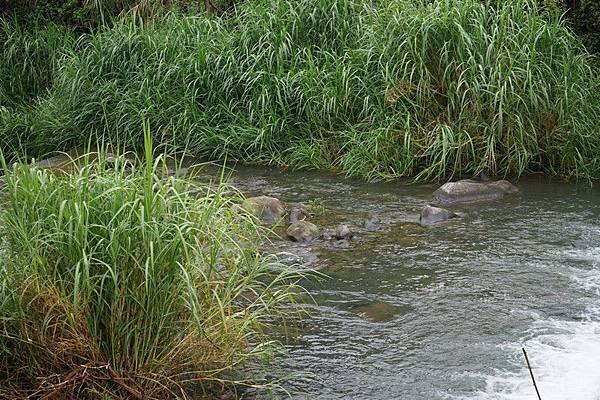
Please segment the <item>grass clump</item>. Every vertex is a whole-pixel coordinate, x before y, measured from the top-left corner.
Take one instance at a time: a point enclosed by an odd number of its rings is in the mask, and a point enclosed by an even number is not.
[[[260,332],[277,317],[282,305],[292,299],[298,275],[259,254],[257,244],[262,234],[256,220],[232,208],[232,199],[224,195],[225,186],[202,187],[199,199],[191,195],[189,182],[175,178],[158,179],[162,161],[148,155],[133,174],[121,163],[108,169],[102,158],[70,175],[59,174],[21,164],[5,169],[4,204],[0,218],[4,239],[0,274],[0,397],[73,398],[133,398],[156,399],[193,397],[186,390],[193,386],[195,395],[217,393],[222,386],[216,384],[239,376],[241,362],[268,355],[270,341]]]
[[[325,214],[326,210],[326,206],[324,200],[319,198],[313,198],[315,199],[310,199],[305,202],[305,207],[306,209],[310,214],[320,216]]]
[[[13,107],[33,102],[38,96],[44,94],[50,88],[60,60],[65,54],[74,48],[76,37],[74,32],[69,28],[49,22],[42,25],[35,25],[26,28],[12,19],[0,19],[0,68],[0,107]]]
[[[308,168],[332,168],[367,179],[402,177],[438,179],[454,174],[519,175],[533,170],[566,176],[600,178],[599,80],[590,68],[591,58],[557,12],[539,8],[535,0],[500,1],[492,7],[478,0],[451,1],[384,0],[375,4],[359,0],[256,0],[240,4],[223,18],[207,15],[184,17],[174,14],[148,24],[127,20],[91,36],[87,47],[64,63],[52,91],[27,118],[7,118],[0,125],[0,138],[12,147],[17,137],[32,154],[85,143],[91,134],[141,147],[138,123],[140,116],[149,119],[157,129],[155,139],[209,158],[224,158]]]

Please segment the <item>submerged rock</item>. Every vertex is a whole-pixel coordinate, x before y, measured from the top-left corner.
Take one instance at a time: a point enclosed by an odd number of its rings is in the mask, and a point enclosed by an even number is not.
[[[363,318],[372,322],[384,322],[392,320],[401,310],[397,307],[391,304],[384,302],[374,302],[370,303],[365,303],[356,305],[351,307],[351,311],[357,314]]]
[[[519,192],[517,188],[509,182],[505,180],[493,181],[477,181],[468,179],[455,182],[448,182],[435,191],[433,195],[437,200],[444,204],[463,203],[500,199],[508,195]]]
[[[350,248],[350,243],[348,239],[340,239],[342,240],[337,240],[334,245],[335,248],[343,249],[347,249]]]
[[[319,258],[317,254],[310,248],[306,246],[299,246],[292,244],[287,246],[283,244],[277,244],[279,250],[284,249],[285,251],[276,252],[277,255],[280,261],[284,263],[289,265],[294,264],[307,266],[312,265],[318,262]]]
[[[370,232],[374,232],[380,230],[381,228],[381,219],[375,216],[370,216],[370,217],[364,220],[362,225],[366,230]]]
[[[321,235],[321,239],[326,240],[330,240],[334,239],[335,232],[333,230],[329,229],[325,229],[322,233]]]
[[[265,224],[274,224],[279,219],[280,219],[285,212],[285,208],[279,199],[273,197],[263,196],[247,198],[242,204],[243,209],[254,214]]]
[[[321,239],[329,241],[334,240],[338,243],[345,242],[344,246],[349,243],[347,242],[355,235],[351,230],[348,225],[344,224],[340,224],[334,229],[325,229],[322,233],[320,237]]]
[[[420,216],[419,222],[421,226],[428,227],[448,220],[454,218],[460,217],[455,213],[445,209],[431,206],[427,206],[422,209]]]

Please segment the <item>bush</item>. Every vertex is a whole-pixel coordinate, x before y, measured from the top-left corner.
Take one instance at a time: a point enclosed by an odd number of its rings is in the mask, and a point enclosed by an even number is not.
[[[228,19],[172,16],[148,25],[125,20],[109,30],[93,35],[85,49],[63,64],[53,92],[32,112],[21,117],[4,118],[0,134],[8,147],[18,138],[33,154],[87,142],[89,136],[104,136],[140,148],[139,117],[148,118],[157,129],[157,140],[210,158],[228,158],[313,168],[339,168],[349,175],[371,179],[411,176],[426,179],[484,171],[492,175],[521,174],[528,171],[545,171],[553,174],[600,177],[597,81],[579,41],[564,25],[558,14],[541,13],[533,0],[506,1],[491,9],[477,0],[432,2],[381,1],[376,8],[357,0],[320,1],[316,0],[258,0],[241,4]]]
[[[77,26],[81,25],[85,21],[84,8],[85,0],[0,0],[0,13],[7,17],[17,20],[20,25],[34,25],[48,21],[52,21],[53,23]]]
[[[217,383],[240,372],[240,363],[264,355],[270,350],[268,339],[260,333],[279,313],[280,307],[293,297],[297,274],[281,268],[274,260],[260,256],[257,247],[263,233],[252,217],[240,214],[232,206],[232,200],[224,195],[225,186],[201,187],[202,198],[192,197],[189,182],[175,178],[159,179],[162,163],[147,154],[145,164],[131,176],[122,164],[107,170],[103,158],[69,175],[18,165],[11,169],[5,168],[5,201],[0,220],[4,239],[0,279],[0,397],[23,398],[27,396],[67,398],[169,398],[182,396],[191,383],[202,384],[194,390],[213,391]]]
[[[582,37],[587,47],[590,51],[600,55],[600,3],[596,0],[581,0],[575,8],[571,12],[569,16],[575,29]]]
[[[50,21],[83,31],[111,24],[116,17],[133,11],[136,16],[151,19],[172,10],[195,11],[204,10],[203,0],[0,0],[0,15],[16,19],[20,24],[27,26],[43,23]],[[229,0],[211,0],[208,6],[215,5],[219,10],[230,7],[234,4]]]

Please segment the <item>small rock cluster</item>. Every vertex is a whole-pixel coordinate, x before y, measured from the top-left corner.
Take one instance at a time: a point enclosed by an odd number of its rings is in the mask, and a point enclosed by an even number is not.
[[[519,191],[515,186],[506,180],[494,181],[488,181],[469,179],[465,179],[455,182],[449,182],[443,185],[432,194],[439,203],[448,205],[470,203],[479,201],[496,200],[515,193]],[[286,235],[290,240],[300,243],[310,243],[316,239],[335,240],[340,247],[347,247],[350,239],[355,235],[347,224],[341,224],[334,229],[327,229],[322,232],[315,224],[307,220],[310,215],[303,206],[292,207],[288,214],[288,220],[289,224],[286,230]],[[264,224],[272,225],[279,221],[283,221],[287,210],[278,198],[265,196],[247,198],[242,205],[244,209],[253,213],[260,218]],[[459,214],[444,208],[428,205],[421,210],[419,218],[419,224],[424,227],[431,227],[452,219],[460,218]],[[374,232],[381,229],[382,222],[377,216],[372,216],[363,221],[363,227],[366,232]]]
[[[266,225],[272,225],[278,222],[283,222],[287,213],[288,224],[285,235],[292,241],[300,243],[309,243],[317,239],[336,241],[336,245],[343,248],[349,246],[349,242],[354,236],[352,229],[346,224],[340,224],[334,229],[328,229],[321,231],[318,226],[306,219],[312,215],[301,205],[292,207],[288,212],[281,201],[277,198],[265,196],[247,198],[242,204],[242,208],[255,214]],[[450,182],[443,185],[433,193],[433,197],[439,203],[445,205],[463,204],[480,201],[496,200],[518,192],[517,188],[506,180],[494,181],[484,181],[469,179],[454,182]],[[447,221],[461,217],[459,214],[444,208],[428,205],[421,210],[419,224],[424,227],[431,227]],[[377,216],[371,216],[363,221],[362,228],[369,233],[381,230],[382,222]]]
[[[354,235],[348,224],[341,224],[333,230],[328,230],[322,231],[313,223],[305,219],[311,216],[304,206],[300,205],[291,208],[288,213],[288,225],[286,231],[286,236],[292,241],[302,243],[309,243],[317,239],[334,240],[348,242]],[[285,220],[286,210],[282,202],[277,198],[265,196],[249,197],[243,202],[242,207],[246,211],[251,212],[259,218],[264,225],[272,225]]]

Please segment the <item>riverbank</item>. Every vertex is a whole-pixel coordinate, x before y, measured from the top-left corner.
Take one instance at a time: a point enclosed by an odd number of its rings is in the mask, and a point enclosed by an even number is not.
[[[157,142],[174,151],[183,149],[196,156],[302,168],[338,170],[349,176],[370,180],[406,177],[428,180],[485,172],[491,176],[518,175],[533,171],[575,178],[594,179],[600,177],[599,80],[591,68],[591,58],[557,13],[537,7],[533,0],[502,2],[496,7],[487,7],[479,1],[445,2],[382,1],[375,7],[351,0],[324,1],[246,1],[224,18],[212,14],[184,16],[173,13],[147,23],[128,18],[60,47],[42,30],[29,37],[4,26],[14,44],[27,48],[34,42],[49,52],[45,57],[23,59],[33,75],[39,67],[50,82],[47,92],[36,87],[22,89],[27,95],[38,94],[28,101],[11,106],[15,96],[5,90],[12,103],[0,109],[0,138],[3,148],[32,155],[87,145],[90,139],[122,144],[133,149],[142,147],[141,118],[149,120]],[[8,49],[3,64],[12,64]]]
[[[293,301],[302,291],[297,282],[305,277],[301,270],[288,267],[259,251],[267,233],[252,216],[235,207],[240,198],[225,184],[206,185],[169,175],[165,161],[154,157],[149,139],[144,158],[133,163],[122,157],[96,153],[82,156],[81,167],[72,166],[64,170],[48,170],[49,164],[4,166],[2,190],[5,202],[0,212],[2,235],[0,290],[0,398],[49,397],[88,399],[218,398],[223,394],[231,397],[240,386],[268,387],[273,383],[256,375],[280,345],[264,332],[272,326],[277,328],[295,314]],[[255,365],[251,377],[244,372],[249,365]]]

